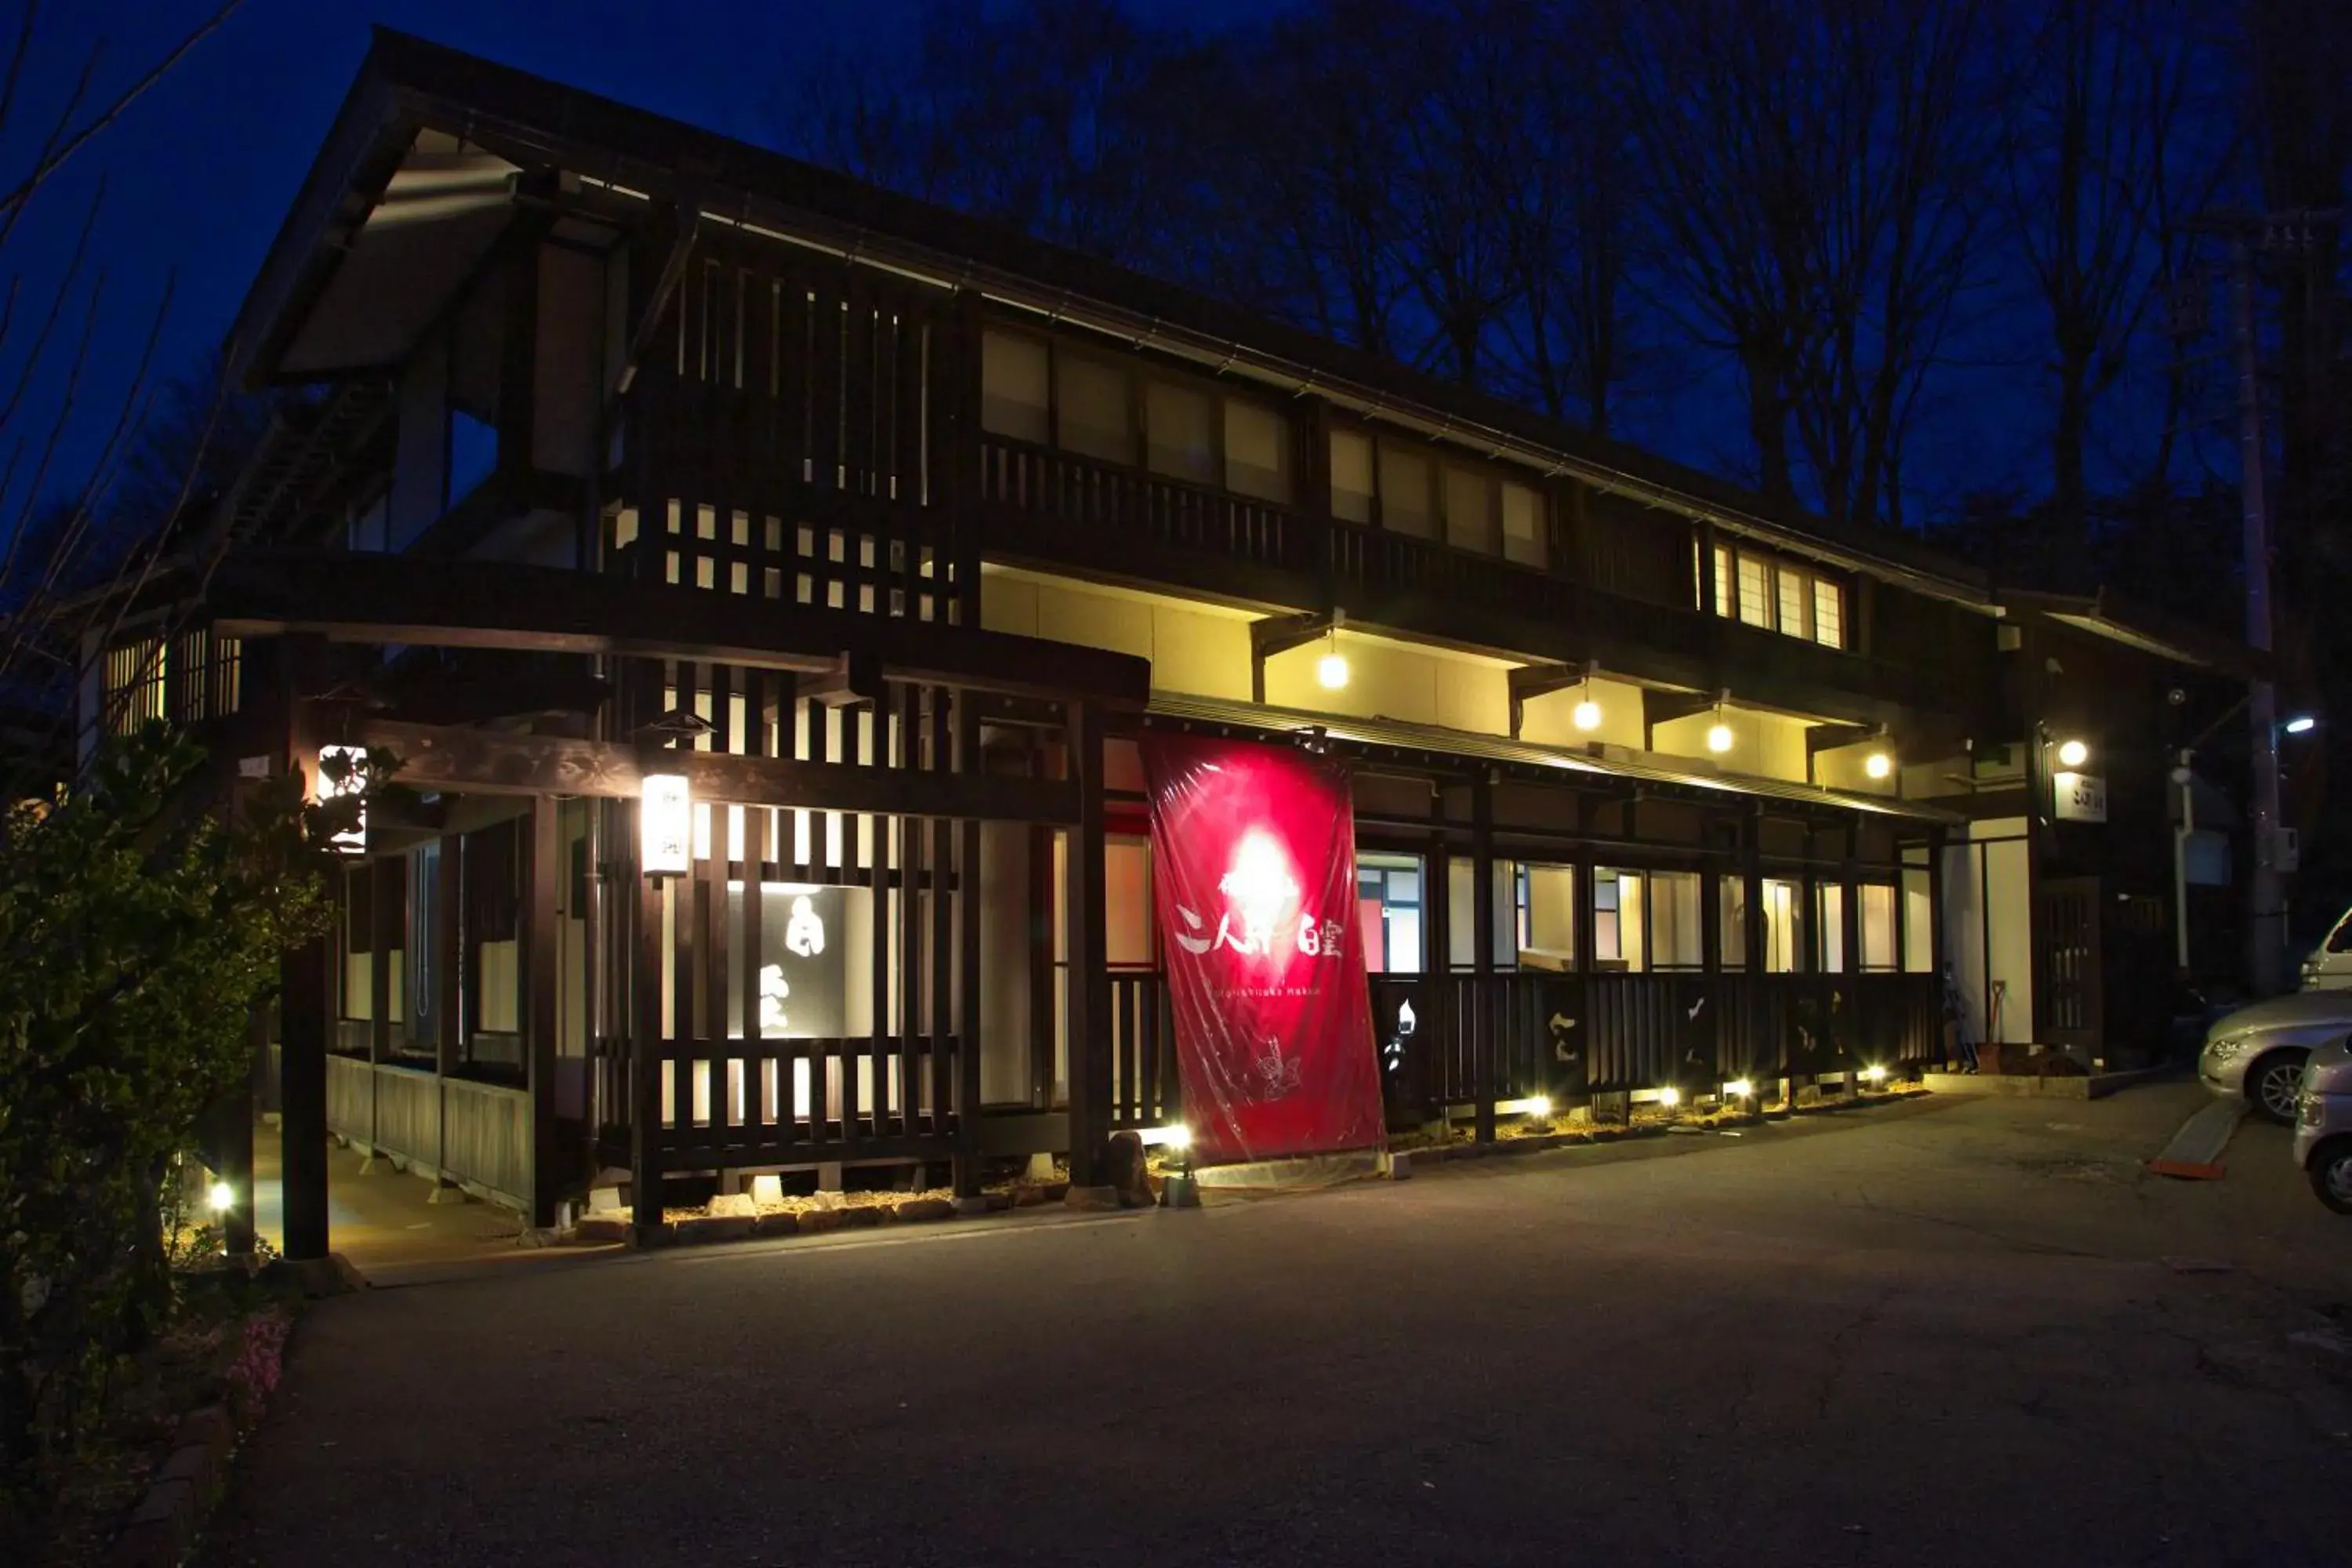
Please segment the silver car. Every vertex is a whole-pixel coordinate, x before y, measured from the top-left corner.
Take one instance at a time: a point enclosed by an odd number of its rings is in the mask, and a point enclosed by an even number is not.
[[[2294,1159],[2308,1173],[2315,1193],[2326,1205],[2340,1214],[2352,1214],[2352,1041],[2341,1039],[2317,1047],[2311,1054],[2302,1079],[2300,1108],[2294,1142]]]
[[[2302,1070],[2314,1049],[2352,1030],[2352,991],[2305,991],[2253,1004],[2226,1015],[2210,1026],[2199,1061],[2200,1077],[2215,1094],[2243,1098],[2256,1114],[2284,1126],[2295,1121]]]

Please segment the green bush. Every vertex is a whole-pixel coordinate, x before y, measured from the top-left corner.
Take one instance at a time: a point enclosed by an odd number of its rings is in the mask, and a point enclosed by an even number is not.
[[[281,955],[327,930],[324,837],[352,805],[305,806],[299,775],[247,785],[233,810],[200,773],[204,755],[186,737],[157,723],[107,748],[81,784],[52,799],[8,807],[0,850],[0,1538],[9,1514],[26,1521],[102,1405],[110,1372],[162,1327],[173,1301],[162,1191],[201,1113],[241,1084],[248,1069],[248,1018],[277,984]]]

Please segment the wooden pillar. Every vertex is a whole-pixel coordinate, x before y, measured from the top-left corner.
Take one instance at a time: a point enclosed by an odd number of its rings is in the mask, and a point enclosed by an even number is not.
[[[392,1058],[390,953],[396,931],[395,905],[393,892],[400,868],[399,858],[389,857],[369,862],[360,875],[364,888],[361,895],[368,900],[371,939],[369,978],[371,1009],[368,1059],[369,1067],[367,1149],[362,1170],[375,1170],[381,1158],[380,1101],[382,1082],[381,1067]]]
[[[560,1029],[558,888],[563,861],[559,804],[551,796],[538,795],[531,802],[523,900],[523,1021],[530,1104],[530,1224],[541,1229],[554,1226],[562,1171],[556,1153],[555,1068]],[[723,835],[723,818],[716,828]]]
[[[313,939],[280,960],[281,1182],[284,1255],[293,1262],[324,1258],[330,1248],[326,1096],[326,1062],[331,1000],[329,968],[337,950],[336,939],[331,933]],[[281,637],[274,678],[284,717],[285,766],[309,776],[317,767],[317,734],[302,695],[325,689],[328,675],[326,643],[314,636]]]
[[[954,1124],[953,1195],[960,1201],[980,1198],[982,1174],[980,1143],[982,1046],[981,1022],[982,1001],[981,964],[982,869],[982,824],[974,818],[958,824],[954,884],[956,957]],[[959,769],[971,774],[983,771],[977,707],[970,691],[954,693],[955,753]]]
[[[663,1026],[661,1002],[661,892],[654,879],[639,875],[635,903],[635,955],[630,982],[631,1020],[629,1062],[633,1226],[640,1241],[658,1234],[663,1224],[660,1100],[661,1053]],[[822,1078],[817,1084],[822,1106]]]
[[[1493,828],[1493,784],[1491,773],[1482,767],[1473,783],[1474,1001],[1476,1100],[1475,1135],[1478,1142],[1492,1142],[1496,1137],[1496,1025],[1500,1010],[1496,1005],[1494,977],[1495,918]]]
[[[1111,1094],[1108,975],[1104,964],[1107,939],[1104,902],[1107,868],[1101,713],[1092,703],[1074,701],[1068,704],[1069,773],[1079,797],[1079,823],[1069,832],[1065,874],[1069,1098],[1068,1128],[1071,1186],[1076,1188],[1098,1185],[1101,1153],[1108,1138]]]
[[[1743,932],[1744,965],[1747,973],[1745,1026],[1750,1045],[1748,1060],[1742,1064],[1751,1079],[1785,1074],[1787,1067],[1785,1049],[1775,1053],[1770,1062],[1758,1060],[1763,1043],[1775,1037],[1771,1014],[1773,985],[1767,974],[1767,931],[1761,858],[1762,816],[1761,809],[1751,809],[1742,825],[1741,873],[1745,884],[1747,915]]]
[[[449,1167],[446,1081],[461,1065],[463,1035],[461,964],[463,949],[463,835],[446,834],[438,840],[434,905],[436,917],[425,935],[433,946],[433,968],[436,1062],[436,1148],[433,1158],[436,1175]]]
[[[1946,1016],[1951,982],[1948,977],[1948,954],[1944,913],[1946,832],[1940,826],[1930,829],[1927,838],[1927,889],[1930,970],[1933,982],[1934,1059],[1949,1067],[1958,1056],[1957,1041],[1948,1037]]]
[[[1422,972],[1431,979],[1414,1049],[1421,1065],[1423,1102],[1442,1121],[1450,1115],[1444,1067],[1465,1026],[1463,1010],[1457,1005],[1457,988],[1452,971],[1452,935],[1454,915],[1451,904],[1451,850],[1446,833],[1446,797],[1443,787],[1433,787],[1431,809],[1433,823],[1423,879],[1424,953]]]

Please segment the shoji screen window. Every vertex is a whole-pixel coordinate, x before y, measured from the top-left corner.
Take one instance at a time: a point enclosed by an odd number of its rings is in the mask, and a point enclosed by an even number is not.
[[[986,432],[1041,446],[1050,439],[1049,351],[1045,342],[1009,333],[988,331],[982,335],[982,426]]]
[[[1283,416],[1268,406],[1242,399],[1227,398],[1223,405],[1225,485],[1231,491],[1279,504],[1292,500],[1292,429]]]
[[[1374,467],[1374,444],[1370,437],[1354,431],[1334,430],[1330,438],[1332,512],[1339,520],[1368,525],[1372,521],[1375,489]]]
[[[1212,434],[1212,399],[1204,393],[1159,381],[1147,383],[1144,400],[1147,465],[1153,472],[1204,485],[1216,481],[1217,455]]]
[[[1704,968],[1703,934],[1701,925],[1701,879],[1698,872],[1656,871],[1648,877],[1648,967],[1653,970],[1696,971]]]
[[[1748,625],[1833,647],[1844,647],[1844,595],[1842,583],[1811,565],[1726,542],[1715,547],[1715,614]]]
[[[1078,354],[1056,351],[1055,365],[1058,444],[1066,449],[1092,458],[1131,464],[1136,458],[1128,375],[1119,365]]]

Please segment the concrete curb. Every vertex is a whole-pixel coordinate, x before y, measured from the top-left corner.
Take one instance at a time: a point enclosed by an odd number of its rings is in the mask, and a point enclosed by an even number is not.
[[[2047,1099],[2085,1101],[2105,1098],[2124,1089],[2179,1074],[2179,1067],[2168,1065],[2086,1076],[2048,1076],[2020,1074],[1924,1074],[1923,1081],[1931,1092],[1945,1094]]]

